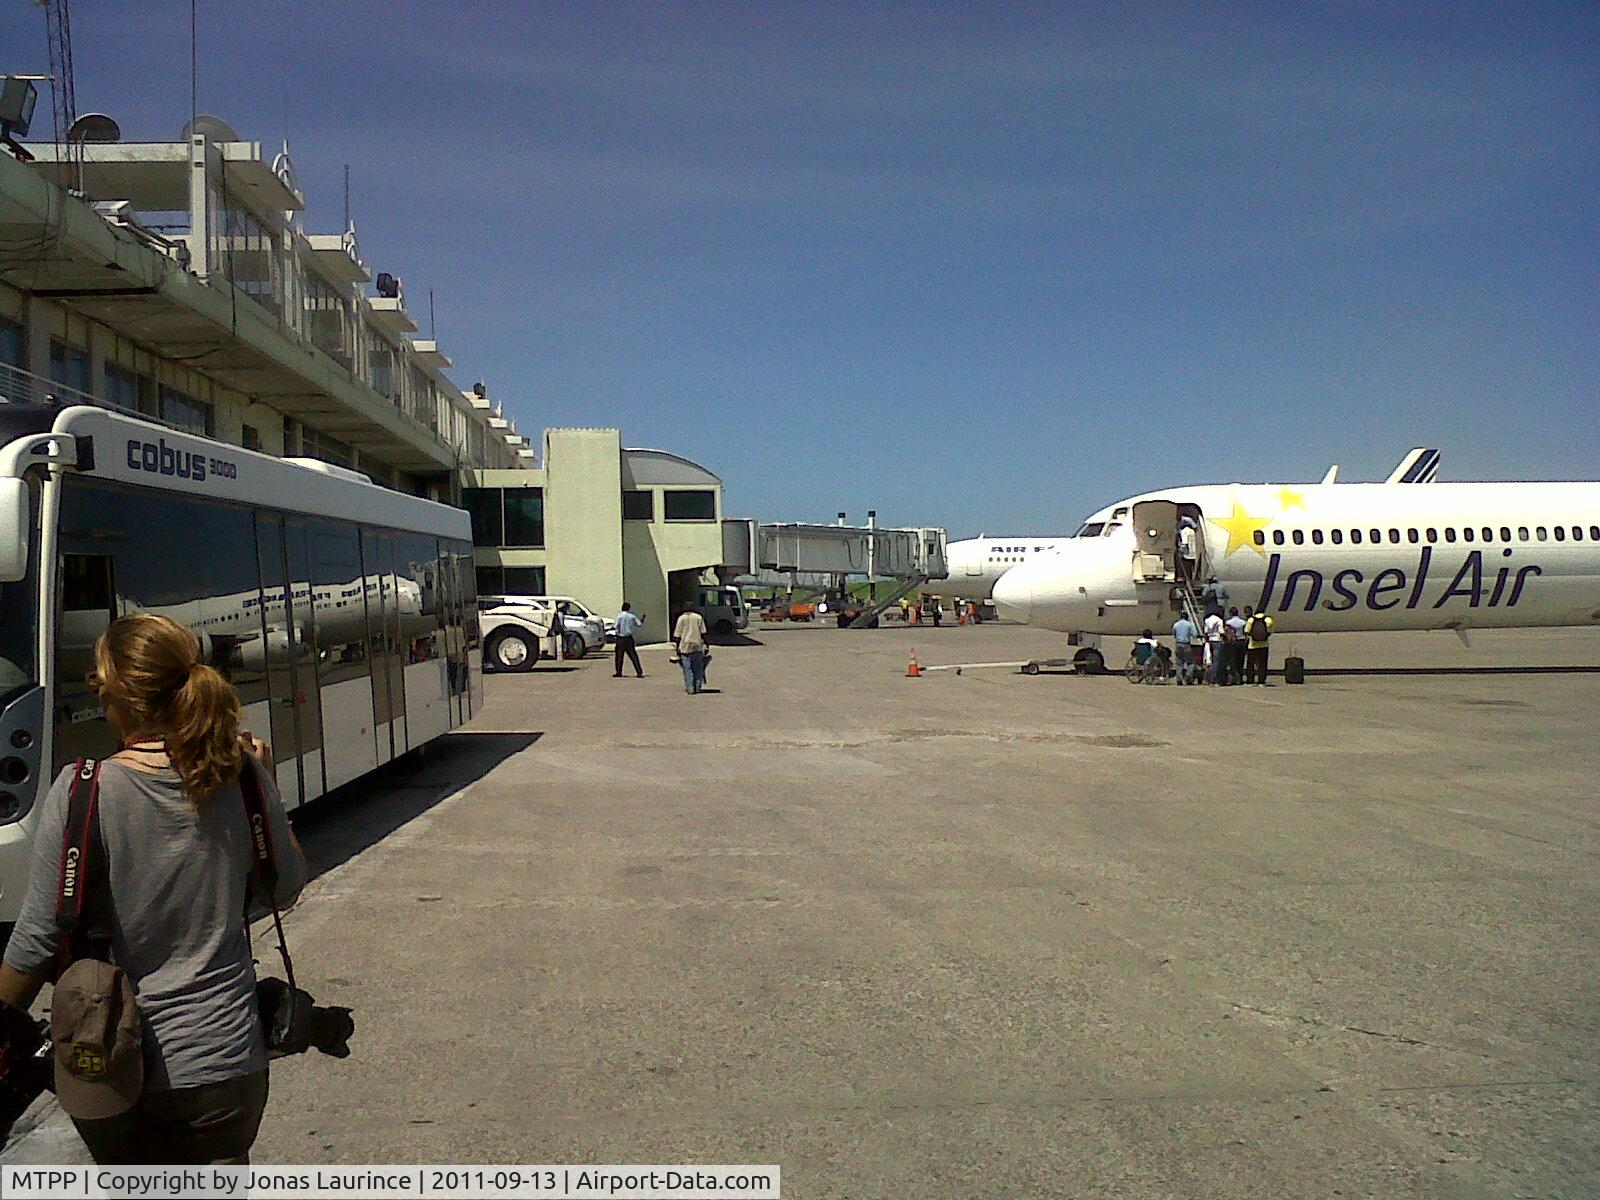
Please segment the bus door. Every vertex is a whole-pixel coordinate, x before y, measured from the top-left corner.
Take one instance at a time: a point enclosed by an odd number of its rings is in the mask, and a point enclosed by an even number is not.
[[[316,692],[311,658],[304,648],[305,636],[294,621],[287,566],[284,522],[280,516],[262,513],[257,516],[257,545],[262,586],[263,652],[267,675],[270,733],[278,786],[286,806],[292,808],[308,798],[302,752],[299,695]],[[313,676],[309,688],[299,683],[298,675]],[[320,765],[315,772],[320,792]]]
[[[370,675],[377,763],[384,763],[405,750],[403,687],[395,687],[397,626],[396,591],[392,567],[392,538],[365,529],[361,534],[368,645],[367,659]]]
[[[463,723],[464,659],[463,630],[455,568],[456,560],[447,542],[440,541],[437,564],[440,616],[443,628],[443,645],[446,664],[446,686],[449,709],[449,723],[452,728]]]
[[[303,762],[303,801],[311,801],[329,789],[326,779],[319,664],[320,642],[312,577],[308,524],[298,521],[285,521],[283,525],[290,606],[290,628],[295,647],[292,681],[297,720],[298,750]]]

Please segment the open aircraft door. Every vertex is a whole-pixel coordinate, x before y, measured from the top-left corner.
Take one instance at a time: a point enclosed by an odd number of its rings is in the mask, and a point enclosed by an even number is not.
[[[1179,513],[1178,505],[1170,501],[1157,500],[1135,503],[1131,515],[1136,541],[1133,566],[1133,577],[1136,582],[1170,582],[1176,579]]]

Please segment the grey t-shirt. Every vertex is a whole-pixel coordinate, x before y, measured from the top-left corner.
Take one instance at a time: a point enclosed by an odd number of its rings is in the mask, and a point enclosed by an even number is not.
[[[244,803],[236,781],[198,804],[184,794],[179,776],[170,768],[151,775],[108,760],[101,772],[99,814],[111,895],[113,959],[131,979],[146,1035],[146,1088],[158,1090],[219,1082],[263,1069],[267,1063],[255,998],[255,976],[245,912],[252,855]],[[44,801],[34,839],[34,858],[28,889],[3,961],[20,971],[32,972],[55,960],[60,945],[54,918],[61,848],[67,813],[70,766],[56,781]],[[289,832],[283,804],[270,778],[262,775],[279,875],[277,896],[280,906],[294,901],[305,883],[306,864]]]

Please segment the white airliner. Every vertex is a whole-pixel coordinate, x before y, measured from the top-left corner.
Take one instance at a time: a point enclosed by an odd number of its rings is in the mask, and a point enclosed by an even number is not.
[[[1273,615],[1278,633],[1451,628],[1463,637],[1469,629],[1600,624],[1600,482],[1435,483],[1439,452],[1418,449],[1382,484],[1339,484],[1334,467],[1320,484],[1226,484],[1165,489],[1122,500],[1089,518],[1104,535],[1070,539],[1050,557],[1015,566],[995,586],[994,599],[1002,615],[1043,628],[1077,634],[1077,663],[1091,670],[1105,666],[1099,637],[1168,630],[1179,609],[1180,531],[1192,522],[1197,560],[1188,570],[1198,586],[1214,575],[1234,606],[1250,605]]]
[[[949,543],[946,552],[948,576],[930,584],[928,589],[943,596],[978,601],[989,601],[996,582],[1014,567],[1056,553],[1060,546],[1070,544],[1071,538],[1058,537],[982,537]]]

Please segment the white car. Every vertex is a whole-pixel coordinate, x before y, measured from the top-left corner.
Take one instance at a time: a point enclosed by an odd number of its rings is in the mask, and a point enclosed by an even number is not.
[[[545,613],[560,610],[565,633],[563,653],[565,658],[580,659],[593,650],[604,650],[607,640],[607,624],[580,602],[569,597],[524,595],[499,595],[480,598],[480,609],[491,608],[509,610],[524,609]]]

